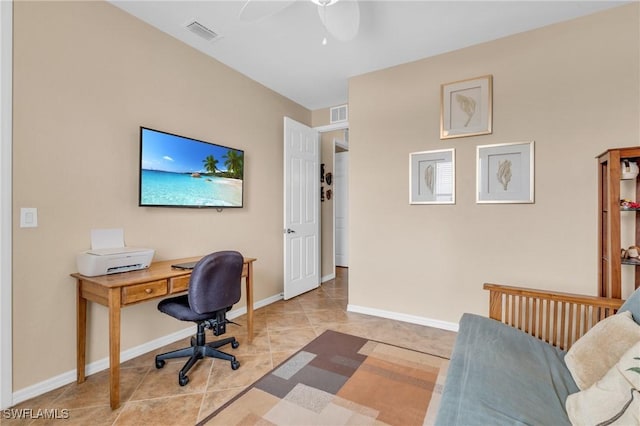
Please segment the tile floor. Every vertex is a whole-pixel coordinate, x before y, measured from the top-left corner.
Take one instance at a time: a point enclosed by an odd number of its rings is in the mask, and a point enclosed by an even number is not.
[[[255,381],[327,329],[331,329],[447,357],[451,354],[456,333],[382,318],[347,312],[348,268],[337,268],[336,279],[324,283],[320,288],[287,301],[280,301],[255,311],[254,338],[250,344],[243,327],[227,326],[227,335],[236,337],[241,344],[235,351],[228,346],[222,350],[234,353],[242,365],[234,372],[227,361],[206,359],[198,362],[189,373],[190,382],[182,388],[177,382],[177,374],[186,359],[169,360],[163,369],[155,369],[154,355],[190,345],[188,338],[121,364],[121,408],[112,411],[109,406],[108,370],[89,376],[83,384],[72,383],[12,407],[16,409],[31,409],[35,415],[38,409],[58,410],[58,415],[68,409],[68,419],[61,420],[31,419],[5,419],[0,416],[2,425],[41,425],[53,423],[68,425],[193,425]],[[233,320],[244,325],[245,316]],[[208,332],[208,339],[216,339]]]

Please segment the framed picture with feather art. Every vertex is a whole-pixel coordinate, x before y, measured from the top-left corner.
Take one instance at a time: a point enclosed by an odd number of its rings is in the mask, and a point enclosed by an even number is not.
[[[445,139],[490,134],[492,133],[492,75],[486,75],[478,78],[458,81],[441,85],[441,102],[440,139]]]
[[[440,150],[416,152],[410,154],[410,180],[409,184],[410,190],[410,204],[455,204],[455,149],[446,149]]]

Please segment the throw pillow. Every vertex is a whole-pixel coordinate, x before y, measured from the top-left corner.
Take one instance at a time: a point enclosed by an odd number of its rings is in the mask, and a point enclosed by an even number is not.
[[[619,309],[618,313],[624,312],[626,311],[630,311],[634,320],[637,324],[640,324],[640,288],[635,290],[632,294]]]
[[[640,341],[626,352],[621,358],[605,375],[601,380],[586,390],[569,395],[566,401],[567,414],[573,425],[635,425],[640,424]]]
[[[640,340],[640,327],[632,318],[631,312],[627,311],[609,317],[599,322],[583,336],[574,343],[565,356],[565,362],[580,391],[588,388],[605,375],[628,349]]]

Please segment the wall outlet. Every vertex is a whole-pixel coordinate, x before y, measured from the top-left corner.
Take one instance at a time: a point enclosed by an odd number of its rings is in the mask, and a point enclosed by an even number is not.
[[[37,227],[38,225],[37,208],[21,208],[20,213],[20,227],[22,228]]]

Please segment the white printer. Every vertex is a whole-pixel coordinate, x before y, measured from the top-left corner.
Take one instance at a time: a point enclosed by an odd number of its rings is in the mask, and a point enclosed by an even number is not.
[[[125,247],[124,242],[124,233],[122,229],[93,229],[91,233],[92,248],[84,252],[78,254],[76,260],[79,273],[86,276],[95,276],[137,270],[148,268],[152,261],[154,254],[154,250],[145,248]]]

